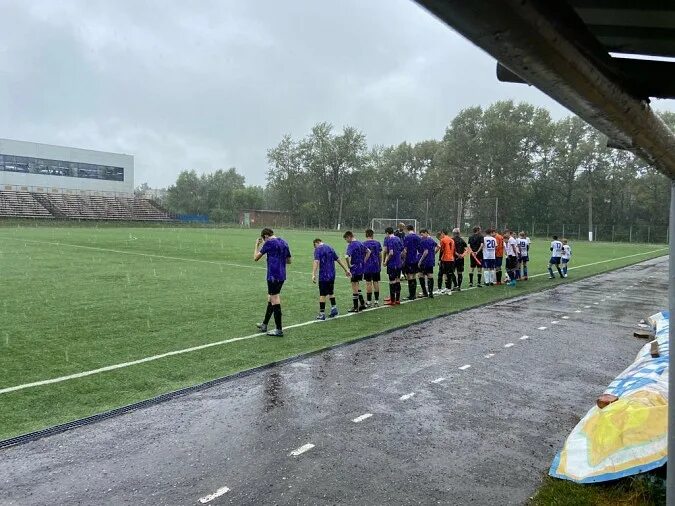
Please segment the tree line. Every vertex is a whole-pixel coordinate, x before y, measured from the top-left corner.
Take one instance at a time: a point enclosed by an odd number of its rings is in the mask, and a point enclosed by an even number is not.
[[[181,173],[175,185],[169,188],[166,205],[172,211],[208,214],[223,221],[236,220],[238,209],[261,207],[289,212],[295,225],[328,228],[334,228],[338,225],[364,227],[373,218],[416,218],[419,223],[434,227],[472,224],[508,226],[531,223],[573,224],[588,223],[590,210],[593,223],[610,224],[667,225],[670,188],[667,179],[630,152],[608,148],[604,136],[574,115],[554,122],[547,110],[527,103],[501,101],[484,108],[476,106],[462,110],[449,124],[442,138],[413,143],[405,142],[392,146],[368,146],[365,134],[350,125],[338,131],[329,123],[319,123],[303,138],[295,139],[288,135],[267,152],[268,164],[266,188],[245,186],[244,178],[232,169],[198,177],[194,171]],[[661,116],[671,128],[675,127],[675,113],[667,112]]]

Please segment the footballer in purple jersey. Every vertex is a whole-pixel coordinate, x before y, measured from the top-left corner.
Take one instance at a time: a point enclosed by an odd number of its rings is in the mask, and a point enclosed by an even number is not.
[[[370,250],[364,246],[361,242],[357,240],[351,231],[348,231],[343,234],[343,237],[348,244],[345,255],[348,260],[351,274],[351,282],[353,298],[353,308],[347,312],[358,312],[366,309],[365,302],[359,284],[363,279],[364,270],[371,254]]]
[[[267,268],[268,302],[265,316],[262,323],[256,325],[258,328],[269,335],[283,337],[280,293],[286,277],[286,265],[291,263],[291,253],[287,243],[282,239],[275,236],[273,230],[269,228],[264,228],[261,232],[261,236],[257,239],[254,250],[253,260],[257,262],[265,255],[267,255]],[[272,315],[274,315],[276,329],[272,331],[267,332],[267,326]]]
[[[312,282],[317,284],[317,270],[318,272],[319,298],[319,303],[320,311],[316,319],[322,321],[326,319],[325,309],[326,303],[326,297],[330,298],[331,308],[329,316],[331,319],[339,314],[334,293],[335,271],[335,261],[341,266],[347,276],[352,276],[346,265],[338,256],[334,249],[330,246],[323,243],[321,239],[317,238],[313,241],[314,249],[314,258],[312,272]]]
[[[404,272],[406,275],[408,282],[409,295],[407,300],[413,300],[416,298],[418,265],[419,257],[419,249],[420,237],[416,234],[413,226],[409,224],[406,228],[406,236],[404,240],[404,250],[403,254],[404,260]]]
[[[400,282],[402,263],[402,252],[404,247],[401,239],[395,235],[392,227],[385,228],[386,237],[384,241],[384,249],[383,253],[384,257],[383,264],[386,267],[389,280],[390,295],[389,300],[386,304],[391,305],[400,304]]]
[[[370,229],[365,231],[366,239],[362,244],[370,250],[371,254],[365,266],[364,273],[364,278],[366,282],[366,303],[367,307],[373,306],[378,307],[379,303],[380,284],[382,259],[382,244],[374,239],[374,231]]]
[[[439,248],[435,240],[430,235],[428,229],[421,229],[420,234],[421,238],[419,246],[420,257],[418,263],[420,275],[420,283],[424,297],[433,298],[433,287],[434,283],[433,274],[433,270],[435,263],[435,255]]]

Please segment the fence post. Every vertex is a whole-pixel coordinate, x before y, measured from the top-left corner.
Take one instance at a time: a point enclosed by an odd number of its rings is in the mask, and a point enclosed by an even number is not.
[[[549,224],[547,224],[547,228],[546,237],[549,237],[549,231],[550,233]]]
[[[612,242],[614,242],[615,227],[616,226],[612,225]]]
[[[565,225],[563,222],[562,229],[562,238],[565,238]]]
[[[648,230],[647,241],[648,245],[650,242],[650,226],[648,226]]]
[[[581,226],[579,223],[578,227],[578,231],[577,240],[580,240],[580,232]]]
[[[633,242],[632,241],[632,224],[629,228],[629,243]]]

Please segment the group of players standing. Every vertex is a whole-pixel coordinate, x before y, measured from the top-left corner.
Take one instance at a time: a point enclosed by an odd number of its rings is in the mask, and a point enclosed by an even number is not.
[[[408,300],[416,300],[418,280],[422,291],[421,297],[433,298],[435,294],[450,294],[454,291],[461,291],[466,257],[470,257],[469,287],[474,287],[474,275],[478,274],[476,287],[506,284],[514,287],[517,280],[527,280],[530,240],[525,231],[517,233],[506,229],[502,235],[494,229],[488,229],[483,233],[480,227],[475,227],[467,242],[461,237],[459,228],[453,229],[450,236],[445,228],[437,233],[438,244],[426,229],[421,229],[418,236],[413,226],[400,223],[397,230],[387,227],[383,244],[374,239],[374,230],[365,230],[366,241],[360,242],[350,230],[342,235],[347,243],[345,259],[341,259],[332,247],[318,238],[313,241],[314,249],[312,280],[319,288],[319,311],[316,320],[326,320],[326,299],[330,302],[329,319],[339,315],[334,290],[337,262],[351,282],[353,307],[348,311],[356,313],[380,305],[380,285],[382,265],[386,268],[389,284],[389,296],[383,303],[393,306],[401,303],[401,277],[408,283]],[[268,302],[264,320],[256,326],[268,335],[283,336],[280,292],[286,278],[286,265],[291,263],[291,254],[288,245],[283,239],[276,237],[271,229],[265,228],[256,242],[253,258],[255,262],[267,255]],[[550,277],[554,277],[552,267],[556,266],[561,278],[567,276],[567,265],[571,252],[566,240],[559,241],[555,235],[551,244]],[[434,293],[434,270],[437,252],[439,256],[438,290]],[[276,329],[268,331],[268,324],[273,315]],[[365,301],[361,288],[363,280],[367,286]],[[505,255],[506,278],[501,269]]]

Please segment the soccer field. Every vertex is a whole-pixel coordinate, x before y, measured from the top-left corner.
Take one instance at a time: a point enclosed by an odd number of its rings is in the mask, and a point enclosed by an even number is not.
[[[531,247],[530,280],[510,289],[504,286],[469,290],[454,295],[373,310],[324,322],[312,322],[318,310],[318,290],[311,282],[312,240],[318,235],[342,254],[346,245],[338,232],[276,231],[289,242],[293,257],[282,297],[285,338],[275,338],[256,334],[255,323],[263,318],[266,290],[264,259],[256,265],[251,258],[258,230],[191,228],[79,228],[29,227],[0,229],[0,281],[2,289],[2,324],[0,331],[0,439],[87,416],[246,369],[420,320],[540,289],[666,254],[665,245],[574,243],[569,279],[550,281],[546,273],[549,241],[534,240]],[[349,281],[343,277],[335,282],[339,308],[344,315],[351,304]],[[60,381],[64,377],[89,372],[94,373]],[[33,386],[29,384],[54,379],[59,381]],[[382,298],[389,293],[386,283],[382,283]],[[95,370],[118,365],[110,371]]]

